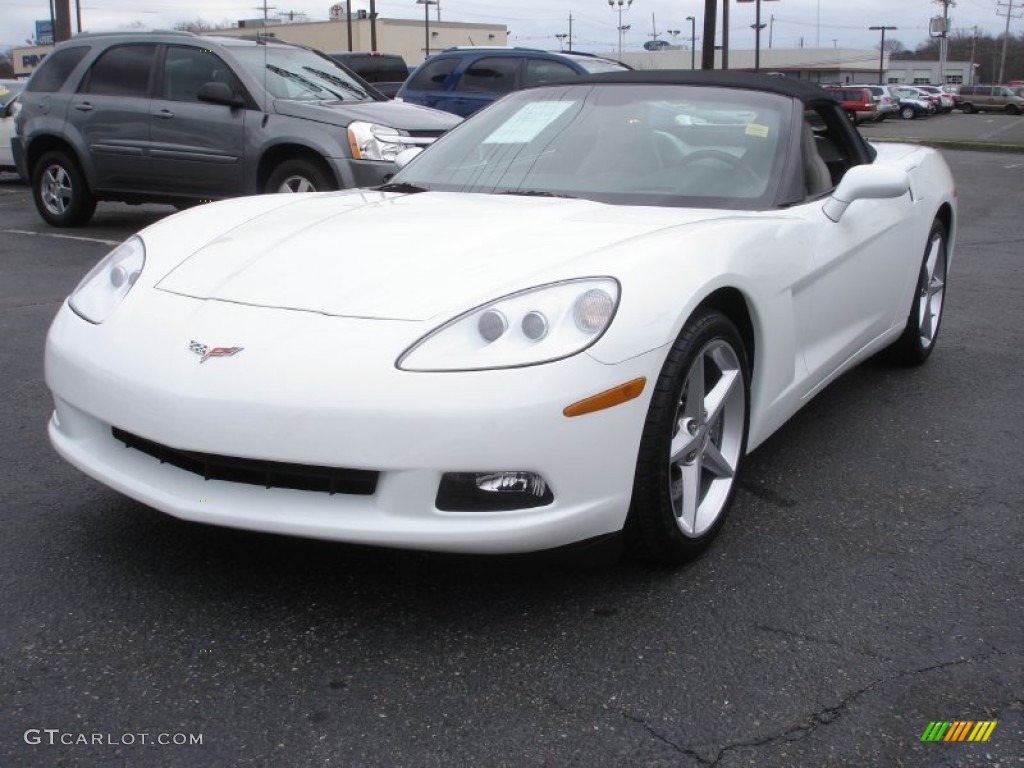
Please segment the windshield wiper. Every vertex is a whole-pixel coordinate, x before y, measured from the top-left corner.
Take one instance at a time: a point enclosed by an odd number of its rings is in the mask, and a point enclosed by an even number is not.
[[[509,190],[499,193],[503,195],[511,195],[558,198],[575,199],[575,196],[564,193],[557,193],[549,191],[521,189],[519,190]]]
[[[402,182],[396,183],[386,183],[377,187],[376,190],[386,192],[408,193],[410,194],[430,191],[429,189],[414,184]]]

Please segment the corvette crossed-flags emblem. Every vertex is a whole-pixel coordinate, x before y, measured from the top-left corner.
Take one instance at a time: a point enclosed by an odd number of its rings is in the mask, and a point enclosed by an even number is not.
[[[189,350],[194,353],[201,356],[199,362],[201,364],[212,357],[230,357],[245,349],[241,347],[210,347],[194,340],[189,342]]]

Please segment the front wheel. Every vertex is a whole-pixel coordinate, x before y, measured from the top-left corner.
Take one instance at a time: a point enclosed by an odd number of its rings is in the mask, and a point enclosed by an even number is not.
[[[964,103],[961,107],[962,112],[966,114],[971,114],[975,112],[975,109],[973,105],[969,103]]]
[[[84,176],[77,162],[66,151],[54,150],[44,154],[35,165],[31,174],[34,204],[43,219],[54,227],[77,227],[86,224],[92,216],[96,207],[96,200],[89,189]]]
[[[1016,105],[1012,104],[1008,104],[1005,108],[1006,114],[1011,115],[1016,115],[1020,113],[1020,109]]]
[[[891,356],[898,362],[910,365],[922,365],[928,358],[935,346],[943,311],[948,266],[947,233],[944,225],[940,220],[935,220],[929,233],[915,294],[903,333],[890,348]]]
[[[316,163],[302,158],[298,158],[281,162],[269,176],[265,189],[266,193],[292,193],[326,191],[337,188],[325,170]]]
[[[735,493],[738,473],[746,450],[750,378],[746,350],[736,326],[724,315],[714,310],[699,310],[687,322],[668,354],[656,384],[642,434],[634,482],[632,501],[626,524],[626,542],[631,552],[642,559],[666,563],[682,563],[700,554],[720,530]]]
[[[901,112],[900,112],[902,119],[907,120],[914,119],[916,115],[914,108],[909,106],[901,107]]]

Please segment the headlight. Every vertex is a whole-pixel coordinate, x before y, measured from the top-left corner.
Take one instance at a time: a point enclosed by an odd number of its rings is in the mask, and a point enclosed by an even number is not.
[[[382,125],[356,121],[348,126],[348,140],[353,159],[386,161],[393,162],[400,151],[414,145],[408,137],[394,128]]]
[[[398,359],[397,366],[406,371],[457,371],[508,368],[540,364],[564,358],[578,353],[595,343],[608,327],[616,311],[619,299],[619,286],[616,280],[606,277],[579,279],[532,288],[480,306],[455,318],[419,340]]]
[[[102,323],[120,304],[134,285],[144,266],[145,260],[145,248],[141,239],[135,236],[118,246],[105,257],[89,272],[72,293],[69,299],[69,303],[74,312],[84,319],[95,324]]]

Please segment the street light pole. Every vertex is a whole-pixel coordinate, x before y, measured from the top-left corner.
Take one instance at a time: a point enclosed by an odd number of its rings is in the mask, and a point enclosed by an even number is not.
[[[631,7],[633,0],[608,0],[608,5],[615,11],[617,5],[618,18],[618,32],[619,36],[618,41],[618,55],[620,59],[622,55],[623,41],[623,34],[624,30],[629,28],[622,25],[622,16],[623,12]]]
[[[885,51],[884,47],[885,41],[885,34],[887,30],[896,30],[899,28],[892,26],[888,26],[880,25],[868,27],[870,31],[881,31],[880,53],[879,74],[879,85],[884,84],[884,55]]]
[[[691,70],[695,70],[695,16],[689,16],[685,19],[691,22]]]
[[[438,0],[416,0],[416,4],[424,4],[425,34],[425,59],[430,56],[430,41],[429,18],[429,6],[438,4]]]

